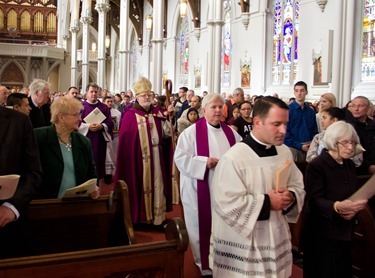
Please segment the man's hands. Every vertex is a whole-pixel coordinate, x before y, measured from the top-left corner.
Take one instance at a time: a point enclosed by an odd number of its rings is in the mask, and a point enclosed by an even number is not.
[[[367,200],[363,200],[353,201],[347,199],[340,202],[340,201],[335,202],[334,207],[336,211],[342,218],[346,220],[350,220],[354,217],[356,213],[363,209],[366,205],[367,204]]]
[[[217,163],[218,163],[219,159],[214,157],[208,157],[207,162],[207,167],[208,169],[216,167]]]
[[[16,216],[12,210],[8,207],[3,205],[4,206],[0,206],[0,228],[4,227],[6,225],[14,220]]]
[[[271,208],[271,210],[279,211],[287,208],[294,200],[293,194],[291,192],[284,188],[278,190],[278,193],[274,190],[269,191],[268,194],[270,198]]]
[[[97,123],[93,123],[95,124],[90,124],[89,129],[89,130],[93,132],[98,131],[102,129],[103,129],[103,125],[99,123],[99,124]]]

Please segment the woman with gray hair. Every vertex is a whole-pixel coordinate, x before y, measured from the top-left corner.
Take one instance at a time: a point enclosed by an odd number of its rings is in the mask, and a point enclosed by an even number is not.
[[[61,198],[64,194],[66,190],[81,184],[89,180],[97,177],[90,140],[76,131],[81,121],[81,113],[83,106],[81,102],[74,98],[66,96],[56,99],[51,106],[51,118],[52,126],[37,128],[34,130],[39,148],[40,157],[43,173],[42,185],[37,194],[37,198]],[[99,189],[97,186],[96,189],[90,196],[95,199],[99,197]]]
[[[326,149],[307,166],[305,176],[305,185],[306,195],[304,213],[302,234],[304,258],[304,277],[351,277],[351,243],[353,232],[355,215],[366,206],[367,200],[352,201],[348,199],[358,188],[355,165],[351,158],[356,154],[356,146],[359,142],[358,136],[351,124],[340,121],[329,126],[325,132],[323,139]]]

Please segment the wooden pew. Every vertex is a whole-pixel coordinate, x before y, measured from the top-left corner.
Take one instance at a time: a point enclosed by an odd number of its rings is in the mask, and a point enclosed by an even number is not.
[[[370,278],[375,277],[374,259],[375,255],[375,212],[371,208],[367,205],[365,209],[358,213],[353,239],[352,250],[352,271],[353,277]]]
[[[133,227],[131,221],[127,188],[124,182],[118,182],[115,196],[102,197],[98,200],[43,200],[33,201],[30,207],[31,237],[32,241],[31,250],[37,254],[32,256],[0,260],[0,278],[7,277],[121,277],[183,277],[183,269],[184,253],[187,249],[188,239],[186,228],[182,219],[176,218],[169,222],[166,229],[166,240],[140,244],[136,244]],[[72,237],[71,230],[63,226],[70,226],[74,228]]]
[[[135,243],[134,231],[131,219],[127,186],[123,181],[117,182],[115,194],[107,196],[103,196],[96,200],[89,198],[55,199],[33,200],[29,209],[30,237],[30,254],[35,255],[91,249],[131,244]]]

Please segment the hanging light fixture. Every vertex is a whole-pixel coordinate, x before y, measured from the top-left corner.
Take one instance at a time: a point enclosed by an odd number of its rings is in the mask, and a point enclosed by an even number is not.
[[[152,27],[152,21],[153,19],[151,15],[149,15],[148,17],[147,15],[146,22],[146,30],[151,31]]]
[[[187,13],[187,0],[181,0],[180,3],[180,15],[182,18],[186,17]]]
[[[105,42],[105,47],[108,49],[110,46],[110,36],[108,35],[106,35]]]

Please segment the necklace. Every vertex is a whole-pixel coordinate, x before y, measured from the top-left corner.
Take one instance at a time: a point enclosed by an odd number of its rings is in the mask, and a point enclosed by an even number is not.
[[[72,146],[71,142],[71,138],[70,134],[67,142],[63,141],[59,134],[57,134],[58,138],[61,144],[62,143],[67,149],[67,151],[71,151]]]

